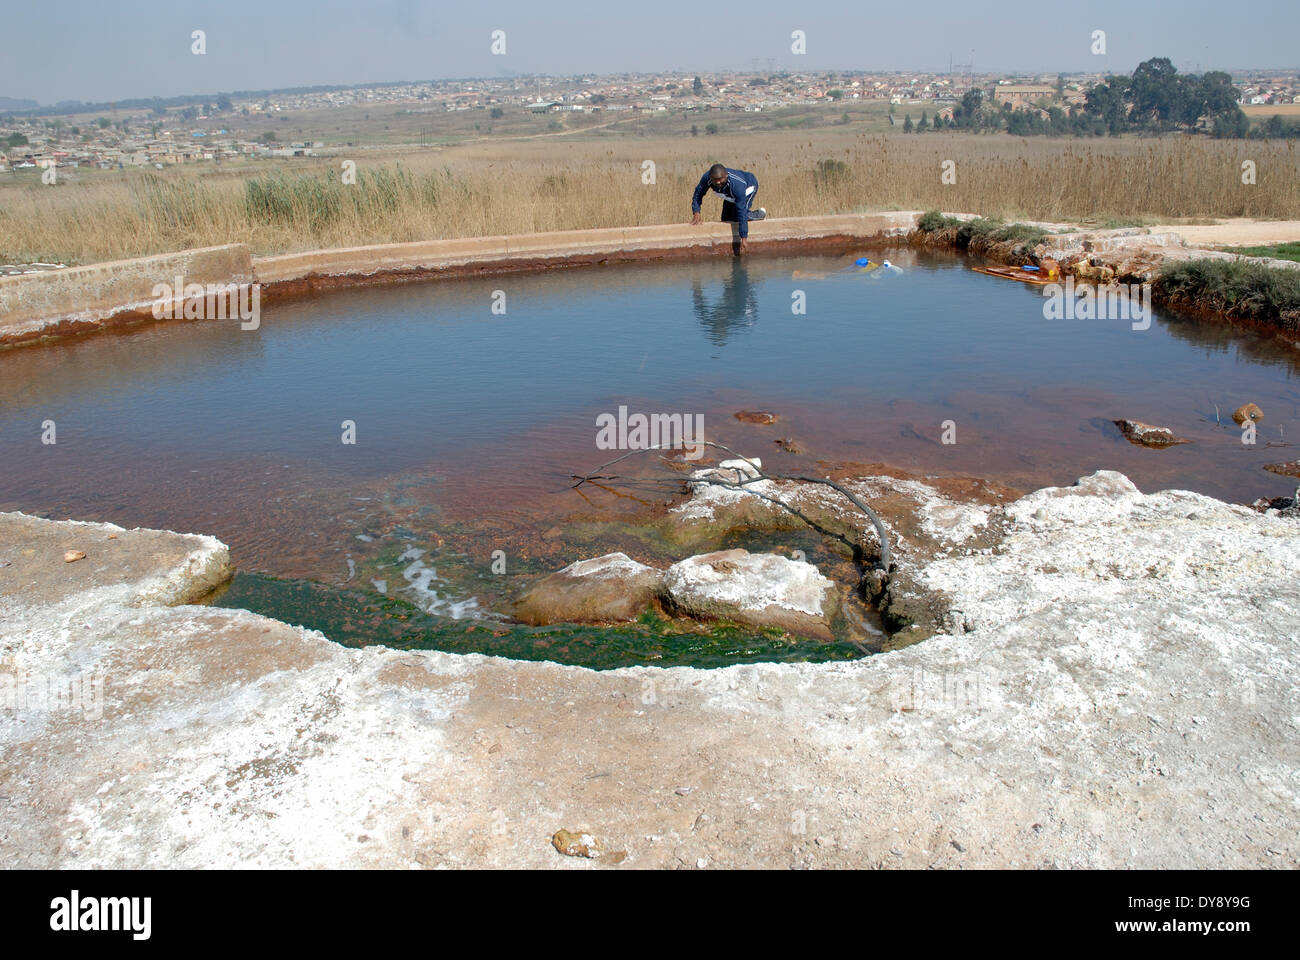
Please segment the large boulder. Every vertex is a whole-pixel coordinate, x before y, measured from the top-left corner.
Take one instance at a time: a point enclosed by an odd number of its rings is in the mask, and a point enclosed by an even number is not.
[[[512,615],[528,624],[541,625],[560,622],[604,622],[633,620],[651,604],[660,590],[663,572],[635,561],[619,552],[574,563],[540,580],[516,601]]]
[[[837,606],[837,596],[833,582],[823,576],[814,565],[773,554],[751,554],[741,548],[690,557],[671,566],[663,576],[664,600],[674,612],[697,618],[723,618],[760,627],[771,627],[806,636],[831,639],[830,618]]]

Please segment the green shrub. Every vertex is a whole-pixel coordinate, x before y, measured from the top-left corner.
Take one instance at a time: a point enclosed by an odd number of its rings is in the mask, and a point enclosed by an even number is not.
[[[957,227],[956,245],[961,248],[970,247],[973,243],[978,251],[983,251],[995,245],[1014,244],[1013,253],[1024,253],[1031,249],[1045,237],[1049,235],[1047,230],[1040,227],[1020,223],[1006,224],[1000,219],[979,217],[962,223]]]
[[[1016,242],[1021,250],[1031,248],[1049,235],[1048,231],[1040,227],[1021,223],[1015,223],[994,229],[989,238],[994,243]]]
[[[1247,261],[1208,259],[1164,262],[1155,280],[1154,291],[1160,298],[1176,306],[1210,309],[1232,316],[1250,319],[1291,330],[1300,329],[1300,270],[1268,266]]]
[[[924,213],[918,220],[917,225],[920,230],[927,233],[934,232],[958,226],[960,222],[957,218],[944,215],[940,210],[931,210]]]

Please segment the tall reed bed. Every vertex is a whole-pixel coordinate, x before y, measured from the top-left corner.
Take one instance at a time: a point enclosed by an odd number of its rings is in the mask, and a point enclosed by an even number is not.
[[[92,262],[229,242],[246,242],[259,254],[374,243],[678,222],[689,219],[689,196],[704,169],[715,160],[756,172],[760,182],[759,202],[775,217],[892,209],[945,209],[1008,219],[1131,221],[1231,217],[1300,219],[1300,166],[1295,143],[1218,141],[1195,137],[1090,141],[945,134],[869,136],[839,130],[668,138],[501,141],[402,153],[357,155],[356,184],[343,183],[341,159],[192,165],[155,172],[134,171],[46,188],[37,180],[0,182],[0,261]],[[643,183],[646,159],[654,162],[654,183]],[[706,216],[716,216],[717,199],[706,200]],[[1243,183],[1243,173],[1253,169],[1255,183]],[[945,168],[956,183],[943,182]]]

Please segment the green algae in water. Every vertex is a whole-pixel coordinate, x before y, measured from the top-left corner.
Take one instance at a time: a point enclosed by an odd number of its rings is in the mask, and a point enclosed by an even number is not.
[[[356,590],[341,589],[309,581],[286,580],[242,571],[212,602],[213,606],[244,609],[319,631],[334,641],[349,647],[380,645],[398,649],[429,649],[455,653],[477,653],[522,660],[549,661],[601,670],[640,665],[714,668],[751,662],[820,662],[860,658],[863,652],[851,643],[818,641],[726,623],[711,624],[692,631],[651,611],[633,623],[616,627],[573,625],[532,626],[485,620],[455,620],[431,615],[402,599]]]

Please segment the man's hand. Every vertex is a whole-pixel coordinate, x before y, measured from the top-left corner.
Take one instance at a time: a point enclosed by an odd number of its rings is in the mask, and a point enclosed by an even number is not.
[[[699,212],[694,212],[692,218],[691,225],[697,225],[701,224],[702,220],[701,213]]]

